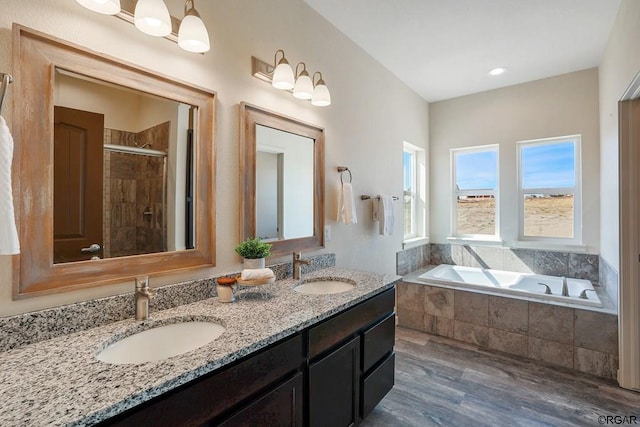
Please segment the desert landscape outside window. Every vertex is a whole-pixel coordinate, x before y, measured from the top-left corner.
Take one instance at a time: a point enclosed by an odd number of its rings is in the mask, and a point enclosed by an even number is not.
[[[458,237],[488,236],[497,237],[500,232],[497,223],[498,199],[497,195],[498,181],[498,149],[496,145],[465,149],[457,149],[451,150],[453,189],[452,226],[452,235]]]
[[[559,240],[580,242],[581,204],[580,135],[531,141],[518,142],[519,188],[519,198],[520,208],[519,227],[521,240]]]

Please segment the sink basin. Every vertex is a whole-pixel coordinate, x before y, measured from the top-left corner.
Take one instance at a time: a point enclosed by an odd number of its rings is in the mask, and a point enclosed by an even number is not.
[[[138,332],[116,341],[98,353],[96,357],[100,361],[112,364],[134,364],[162,360],[194,350],[215,340],[225,331],[225,327],[217,323],[209,321],[183,321],[176,323],[166,324]]]
[[[323,295],[347,292],[355,288],[355,282],[344,279],[319,279],[309,279],[294,287],[295,291],[303,294],[312,295]]]

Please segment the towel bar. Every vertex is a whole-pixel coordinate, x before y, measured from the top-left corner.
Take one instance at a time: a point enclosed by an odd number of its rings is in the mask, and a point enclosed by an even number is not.
[[[380,198],[381,197],[377,196],[362,195],[360,196],[361,200],[380,199]],[[392,199],[395,201],[399,200],[399,197],[395,196],[392,196]]]

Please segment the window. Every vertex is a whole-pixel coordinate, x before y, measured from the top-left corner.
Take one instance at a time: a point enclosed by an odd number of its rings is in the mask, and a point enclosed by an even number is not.
[[[518,142],[519,220],[519,240],[555,240],[564,242],[581,243],[581,196],[580,147],[581,139],[579,135],[565,137]]]
[[[426,200],[426,167],[425,150],[404,141],[403,148],[403,204],[404,238],[405,241],[422,237],[425,237],[425,216]]]
[[[498,148],[496,144],[491,146],[477,147],[470,149],[456,149],[451,151],[453,186],[452,227],[452,235],[456,237],[499,236],[498,217]]]

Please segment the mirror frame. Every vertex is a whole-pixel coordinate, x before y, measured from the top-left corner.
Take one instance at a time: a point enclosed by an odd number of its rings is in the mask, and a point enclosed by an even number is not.
[[[256,125],[261,125],[310,138],[314,140],[314,214],[313,223],[314,235],[307,237],[272,241],[272,256],[278,256],[297,251],[322,249],[324,245],[324,129],[320,127],[243,102],[240,105],[240,211],[240,240],[255,237],[256,227]]]
[[[13,106],[15,148],[13,170],[13,189],[18,232],[21,244],[21,255],[14,257],[13,266],[14,299],[55,293],[126,281],[140,275],[156,276],[182,270],[215,266],[215,205],[214,190],[215,164],[214,153],[215,93],[159,74],[14,23],[13,28],[14,99]],[[195,227],[196,249],[148,254],[60,264],[53,264],[53,139],[54,127],[53,112],[54,80],[56,67],[79,74],[198,107],[195,145]]]

